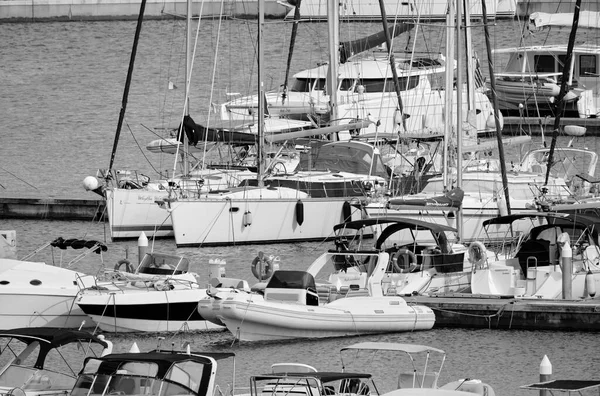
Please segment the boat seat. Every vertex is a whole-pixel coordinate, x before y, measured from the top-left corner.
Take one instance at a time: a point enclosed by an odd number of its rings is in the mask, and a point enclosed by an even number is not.
[[[438,372],[428,372],[423,375],[419,373],[415,372],[409,373],[400,373],[398,380],[398,387],[402,389],[403,388],[436,388],[439,374]]]

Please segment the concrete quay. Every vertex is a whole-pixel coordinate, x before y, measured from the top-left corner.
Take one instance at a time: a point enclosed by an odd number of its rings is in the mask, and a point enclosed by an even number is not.
[[[104,200],[98,199],[72,199],[50,198],[24,198],[0,197],[0,219],[6,218],[45,220],[83,220],[87,221],[94,220],[98,221],[101,220],[106,221],[106,216],[104,216],[105,206]]]
[[[442,295],[438,297],[412,296],[406,298],[407,302],[428,306],[433,310],[436,316],[435,327],[474,328],[540,330],[600,331],[600,299],[570,300],[546,300],[542,299],[489,297],[466,294]]]
[[[141,0],[0,0],[0,22],[64,21],[137,19],[139,12]],[[573,12],[574,3],[555,0],[515,0],[516,4],[515,17],[526,17],[534,12]],[[145,19],[159,19],[170,18],[174,15],[185,15],[187,6],[185,0],[147,0],[145,11]],[[223,14],[228,17],[256,19],[258,8],[258,0],[225,0]],[[276,0],[265,0],[265,18],[284,18],[291,8]],[[211,0],[204,1],[203,18],[214,18],[221,15],[221,1]],[[582,8],[591,11],[600,11],[600,3],[593,0],[584,0]],[[201,1],[193,1],[193,11],[195,16],[199,15]]]
[[[141,0],[0,0],[0,22],[68,21],[105,20],[122,20],[137,19],[140,11]],[[227,17],[255,19],[258,12],[258,0],[225,0],[221,12],[221,1],[209,0],[202,5],[202,1],[194,1],[192,7],[193,16],[197,17],[200,13],[201,6],[203,18],[216,18],[223,14]],[[166,19],[175,16],[186,16],[187,0],[147,0],[143,19]],[[265,0],[265,18],[282,18],[289,12],[290,7],[285,6],[276,0]]]

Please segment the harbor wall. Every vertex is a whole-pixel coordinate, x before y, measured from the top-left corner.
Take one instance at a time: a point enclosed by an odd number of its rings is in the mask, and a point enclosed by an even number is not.
[[[0,22],[64,21],[136,19],[139,13],[141,0],[0,0]],[[258,0],[224,0],[222,12],[221,7],[221,1],[211,0],[203,2],[193,1],[193,12],[195,16],[200,15],[200,8],[203,3],[202,15],[207,18],[216,17],[222,14],[228,17],[243,18],[255,18],[258,10]],[[534,12],[573,12],[574,3],[555,0],[516,0],[516,17],[525,17]],[[161,19],[170,18],[174,15],[185,15],[187,4],[185,0],[147,0],[145,11],[145,19]],[[265,18],[283,18],[290,11],[291,7],[283,5],[284,1],[270,0],[265,0]],[[591,11],[600,11],[600,3],[592,0],[584,0],[582,8]]]
[[[141,0],[0,0],[0,22],[66,21],[99,20],[118,20],[137,19],[140,9]],[[219,1],[194,1],[192,7],[193,16],[197,17],[200,13],[201,6],[203,17],[208,18],[224,15],[228,17],[245,18],[256,18],[258,11],[258,1],[236,0],[229,0]],[[144,19],[164,19],[186,15],[187,4],[186,0],[146,0]],[[289,12],[290,8],[275,0],[265,0],[265,18],[282,18]]]

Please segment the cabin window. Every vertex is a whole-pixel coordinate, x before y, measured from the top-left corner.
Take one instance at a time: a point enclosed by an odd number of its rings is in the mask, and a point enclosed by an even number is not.
[[[365,92],[369,93],[380,92],[395,92],[395,88],[393,80],[390,78],[386,79],[368,79],[362,80],[362,84],[365,88]],[[409,76],[407,77],[401,77],[398,79],[400,87],[400,91],[403,91],[415,88],[419,82],[419,76]]]
[[[551,73],[557,71],[555,64],[555,57],[551,55],[534,55],[534,70],[537,72],[542,72]]]
[[[354,82],[356,82],[352,79],[342,79],[340,83],[340,87],[339,90],[343,91],[347,91],[352,89],[354,86]]]
[[[598,74],[597,63],[597,59],[596,55],[579,55],[579,74],[581,77],[588,76],[593,76]]]
[[[325,79],[323,78],[316,79],[306,78],[297,78],[291,87],[291,91],[298,92],[310,92],[314,89],[315,90],[324,90],[325,84]]]

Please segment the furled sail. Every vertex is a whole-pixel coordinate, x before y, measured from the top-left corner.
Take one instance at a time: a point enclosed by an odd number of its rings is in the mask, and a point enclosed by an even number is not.
[[[240,122],[237,123],[229,121],[222,123],[216,123],[208,127],[195,123],[191,116],[186,115],[183,120],[182,126],[188,141],[190,145],[195,146],[198,142],[205,141],[245,144],[254,144],[257,138],[256,134],[244,129],[249,124]]]
[[[385,31],[380,32],[358,40],[342,42],[340,44],[340,63],[345,63],[352,56],[367,51],[380,45],[385,42]],[[388,29],[391,37],[395,37],[412,29],[414,25],[406,23],[398,23]]]
[[[388,205],[392,208],[396,208],[400,206],[416,206],[425,207],[431,209],[438,209],[455,210],[461,207],[464,196],[464,191],[459,188],[455,188],[440,196],[428,198],[420,198],[416,197],[412,198],[406,197],[390,199]]]
[[[562,26],[571,27],[573,23],[573,13],[551,13],[535,12],[530,15],[530,21],[534,24],[536,28],[541,28],[547,26]],[[580,13],[578,25],[581,27],[600,29],[600,12],[586,11],[581,11]]]

